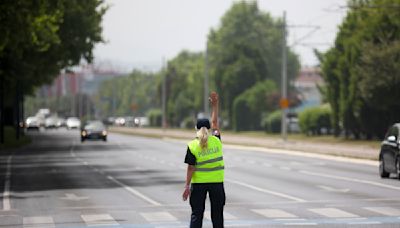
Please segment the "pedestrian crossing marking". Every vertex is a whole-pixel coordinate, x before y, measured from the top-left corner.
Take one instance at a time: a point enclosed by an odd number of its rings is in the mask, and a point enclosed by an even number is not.
[[[381,214],[389,216],[400,216],[400,209],[389,207],[364,207],[364,209]]]
[[[296,218],[299,217],[295,215],[284,211],[279,209],[252,209],[252,211],[265,217],[270,218]]]
[[[224,212],[224,220],[233,220],[237,219],[236,217],[229,213],[224,211],[223,214]],[[211,212],[209,211],[205,211],[204,213],[204,217],[209,220],[211,220]]]
[[[154,212],[152,213],[140,213],[142,217],[144,217],[147,221],[152,222],[174,222],[179,220],[171,214],[167,212]]]
[[[55,226],[53,218],[48,216],[43,216],[41,217],[24,217],[23,220],[23,227],[26,228],[55,228]]]
[[[359,216],[342,210],[335,208],[316,208],[312,209],[307,209],[310,211],[323,216],[330,218],[352,218],[359,217]]]
[[[111,215],[107,214],[88,214],[86,215],[81,215],[81,217],[86,224],[87,226],[91,226],[108,225],[119,225],[119,223],[115,221],[113,217]]]

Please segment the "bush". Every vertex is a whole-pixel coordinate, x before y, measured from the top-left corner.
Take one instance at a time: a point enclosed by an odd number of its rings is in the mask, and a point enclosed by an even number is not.
[[[181,122],[180,127],[183,128],[190,129],[194,129],[196,125],[196,121],[194,117],[192,116],[188,117],[187,117]]]
[[[299,125],[302,132],[308,135],[310,134],[313,135],[320,135],[322,134],[322,130],[325,129],[327,133],[329,133],[331,129],[331,110],[330,106],[326,105],[321,105],[323,106],[314,107],[305,109],[304,111],[299,114]]]
[[[146,116],[148,117],[150,126],[155,127],[161,127],[162,125],[162,111],[159,109],[152,109],[148,111]]]
[[[281,126],[282,112],[281,110],[277,110],[263,117],[262,124],[266,132],[271,133],[279,133],[281,130]]]
[[[233,111],[232,122],[234,131],[258,130],[262,130],[262,125],[259,124],[262,122],[262,115],[261,115],[263,111],[271,111],[275,108],[275,104],[271,101],[275,100],[273,98],[277,90],[276,86],[274,82],[269,80],[266,80],[258,83],[246,90],[234,99],[233,106]]]

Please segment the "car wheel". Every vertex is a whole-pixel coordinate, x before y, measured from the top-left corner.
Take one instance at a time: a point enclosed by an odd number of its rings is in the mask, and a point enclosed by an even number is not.
[[[385,167],[385,165],[383,159],[380,159],[379,162],[379,173],[381,178],[385,178],[389,177],[389,174],[391,173],[386,172]]]

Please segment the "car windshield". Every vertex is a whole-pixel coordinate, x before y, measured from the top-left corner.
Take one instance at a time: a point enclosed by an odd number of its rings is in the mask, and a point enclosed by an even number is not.
[[[88,130],[103,130],[104,128],[104,126],[102,122],[98,121],[90,121],[92,122],[88,122],[85,126],[85,129]]]

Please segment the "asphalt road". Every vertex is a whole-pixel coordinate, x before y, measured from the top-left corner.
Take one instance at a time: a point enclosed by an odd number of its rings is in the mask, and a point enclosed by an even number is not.
[[[70,228],[75,227],[188,227],[190,216],[190,206],[181,199],[187,167],[183,162],[186,151],[185,142],[176,140],[166,140],[110,134],[108,142],[96,141],[79,142],[79,131],[69,131],[60,129],[30,133],[34,139],[34,143],[26,149],[12,152],[0,152],[0,191],[1,195],[0,214],[0,227],[66,227]],[[224,151],[227,203],[225,209],[225,227],[234,227],[400,227],[400,181],[394,177],[387,179],[379,179],[378,168],[374,165],[286,154],[272,153],[239,147],[225,146]],[[212,227],[209,215],[209,206],[208,201],[203,227]]]

